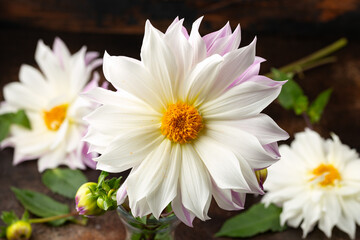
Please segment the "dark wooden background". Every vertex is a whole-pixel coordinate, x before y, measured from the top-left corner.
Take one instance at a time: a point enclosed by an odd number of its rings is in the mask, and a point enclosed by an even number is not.
[[[145,20],[150,19],[154,26],[164,31],[176,16],[185,17],[185,26],[190,27],[193,21],[199,17],[205,15],[200,31],[205,34],[221,27],[229,20],[233,27],[240,22],[242,29],[242,45],[249,43],[254,36],[258,36],[257,54],[269,60],[262,67],[262,73],[267,73],[272,66],[279,67],[304,56],[342,37],[348,37],[349,46],[335,54],[339,60],[334,64],[323,66],[305,73],[303,78],[297,79],[311,100],[320,92],[330,86],[335,90],[320,124],[315,127],[324,137],[328,137],[330,132],[335,132],[343,142],[360,151],[360,30],[360,2],[356,0],[299,0],[230,0],[226,1],[134,0],[75,0],[40,0],[36,1],[22,0],[0,0],[0,85],[1,89],[7,83],[18,80],[19,67],[23,63],[35,65],[34,52],[38,39],[42,39],[50,46],[57,35],[63,39],[73,53],[83,45],[102,54],[106,50],[112,55],[124,55],[139,58]],[[12,166],[13,149],[0,150],[0,211],[13,210],[20,215],[24,211],[11,192],[9,187],[14,186],[43,192],[63,201],[61,197],[52,194],[41,182],[41,176],[37,171],[36,161],[27,162],[15,167]],[[124,239],[124,229],[115,213],[109,213],[104,216],[90,220],[87,227],[70,224],[56,229],[40,223],[33,227],[33,240],[53,239],[51,240],[105,239],[109,240]],[[223,211],[213,203],[209,215],[213,218],[205,223],[195,219],[194,228],[189,228],[182,224],[176,230],[176,239],[214,239],[213,234],[218,231],[225,220],[238,213]],[[304,129],[305,125],[303,119],[282,109],[276,102],[265,111],[273,118],[291,135]],[[251,239],[301,239],[302,230],[290,228],[282,233],[266,233],[257,236]],[[315,230],[306,239],[327,239],[322,232]],[[332,239],[347,239],[347,235],[334,228]],[[99,172],[88,169],[85,173],[91,181],[96,181]],[[247,207],[261,199],[250,195],[247,200]],[[64,200],[73,207],[73,201]],[[360,231],[358,227],[357,239],[360,239]]]

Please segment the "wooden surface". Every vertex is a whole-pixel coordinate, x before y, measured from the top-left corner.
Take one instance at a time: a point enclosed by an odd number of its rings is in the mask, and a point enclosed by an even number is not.
[[[287,0],[226,0],[222,1],[214,0],[120,0],[106,0],[102,1],[94,0],[14,0],[0,0],[0,20],[17,25],[35,27],[59,31],[111,33],[142,34],[143,30],[143,24],[146,19],[151,19],[156,26],[165,27],[173,20],[175,16],[184,17],[189,20],[188,25],[200,16],[206,15],[206,24],[203,28],[208,30],[220,27],[229,20],[235,25],[240,18],[242,27],[250,28],[256,31],[278,32],[284,30],[293,33],[301,31],[328,29],[332,26],[341,27],[341,31],[353,29],[348,25],[349,21],[354,25],[360,26],[360,0],[303,0],[299,1]]]
[[[144,17],[154,17],[154,25],[164,30],[173,17],[189,14],[188,25],[200,15],[207,14],[201,32],[206,33],[226,23],[227,19],[231,19],[233,24],[242,23],[242,45],[249,43],[256,34],[258,38],[257,54],[269,60],[262,65],[262,72],[266,74],[271,66],[279,67],[304,56],[342,37],[347,37],[349,41],[348,46],[336,54],[339,62],[306,72],[304,78],[297,80],[312,100],[321,90],[331,87],[335,90],[320,124],[316,128],[323,136],[328,137],[330,132],[335,132],[343,142],[360,151],[360,38],[358,24],[350,21],[359,18],[358,1],[342,0],[343,10],[336,7],[332,11],[338,14],[327,20],[316,14],[319,8],[310,8],[310,3],[316,1],[272,1],[266,5],[268,1],[229,1],[224,8],[233,14],[225,15],[221,14],[221,1],[211,1],[207,6],[200,6],[206,1],[185,1],[163,1],[162,4],[178,4],[178,11],[163,12],[161,16],[148,14],[138,18],[134,26],[125,22],[119,23],[117,19],[122,17],[130,19],[131,14],[135,19],[138,15],[131,11],[143,9],[124,5],[123,12],[106,22],[112,15],[104,10],[107,17],[98,17],[94,15],[95,10],[85,11],[90,4],[96,4],[101,1],[71,1],[79,3],[71,5],[69,1],[44,1],[32,2],[16,0],[8,1],[0,0],[0,84],[1,90],[6,83],[18,80],[19,67],[23,62],[35,66],[34,53],[38,39],[43,39],[47,45],[51,45],[55,36],[60,36],[74,53],[83,45],[87,45],[89,50],[102,52],[106,50],[112,55],[124,55],[139,58],[144,22]],[[26,162],[16,167],[12,166],[13,149],[0,150],[0,211],[13,210],[19,215],[23,213],[23,209],[10,190],[11,186],[39,191],[50,195],[59,200],[64,201],[61,197],[51,194],[41,182],[41,175],[37,172],[36,161]],[[33,228],[32,240],[89,240],[113,240],[124,239],[124,230],[115,212],[91,220],[86,227],[70,224],[57,228],[38,223]],[[176,240],[214,239],[213,234],[218,231],[225,220],[238,213],[223,211],[213,204],[210,210],[211,221],[203,222],[195,220],[193,229],[181,224],[176,231]],[[304,121],[290,112],[285,111],[278,104],[274,103],[265,111],[283,128],[291,135],[305,128]],[[300,229],[289,229],[282,233],[266,233],[257,236],[251,239],[301,239],[302,233]],[[322,232],[316,230],[309,234],[307,239],[327,239]],[[347,235],[334,228],[332,239],[347,239]],[[91,169],[84,172],[91,181],[95,181],[99,173]],[[260,197],[248,196],[246,207],[260,200]],[[326,5],[330,10],[332,1],[317,1]],[[285,4],[292,5],[288,12],[280,8]],[[255,23],[266,23],[265,19],[269,19],[269,26],[265,25],[257,27]],[[296,21],[300,28],[287,31]],[[74,202],[68,199],[67,203],[74,209]],[[360,229],[357,228],[357,239],[360,239]],[[297,9],[299,15],[289,14]],[[251,5],[254,10],[253,15],[249,11]],[[263,5],[268,8],[269,12],[264,8],[257,9]],[[69,7],[69,12],[60,11]],[[208,10],[201,14],[201,8]],[[146,1],[133,1],[139,4]],[[84,11],[80,11],[84,3]],[[276,21],[278,25],[270,25]],[[303,26],[311,26],[306,30]],[[142,6],[149,11],[148,6]],[[283,21],[291,18],[290,22]],[[239,7],[243,3],[244,9]],[[80,15],[84,18],[75,17]],[[0,98],[3,99],[1,91]]]

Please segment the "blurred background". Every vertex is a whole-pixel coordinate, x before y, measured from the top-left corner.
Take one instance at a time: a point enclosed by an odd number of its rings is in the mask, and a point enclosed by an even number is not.
[[[0,89],[7,83],[18,80],[18,74],[21,64],[25,63],[36,66],[34,55],[37,41],[42,38],[47,45],[51,45],[56,36],[60,37],[67,45],[72,53],[80,49],[82,45],[86,45],[90,51],[99,51],[101,56],[106,49],[111,55],[123,55],[139,58],[145,22],[148,18],[155,27],[164,32],[175,17],[185,18],[184,25],[190,30],[192,22],[199,17],[204,16],[200,31],[202,35],[221,28],[228,20],[233,28],[240,22],[242,32],[242,46],[247,45],[256,35],[257,39],[257,55],[268,60],[262,64],[261,72],[265,74],[273,67],[280,67],[305,56],[343,37],[348,38],[348,45],[336,53],[337,62],[319,67],[301,74],[296,80],[302,87],[312,101],[322,90],[333,88],[333,94],[320,123],[314,128],[326,138],[333,131],[346,144],[360,152],[360,0],[230,0],[218,1],[194,0],[190,1],[170,0],[39,0],[0,0]],[[23,210],[8,187],[15,186],[50,193],[42,184],[35,161],[26,162],[16,167],[12,166],[13,149],[0,150],[0,211],[14,209],[20,215]],[[34,228],[33,239],[124,239],[124,229],[115,213],[110,213],[102,217],[90,220],[87,227],[70,224],[60,228],[38,225]],[[225,220],[237,213],[222,211],[213,203],[209,214],[213,219],[204,223],[196,219],[194,228],[189,228],[181,224],[176,231],[176,239],[213,239],[214,233],[218,231]],[[306,125],[303,119],[283,109],[275,102],[264,111],[291,135],[304,129]],[[301,239],[301,230],[289,229],[282,233],[260,235],[252,239]],[[307,239],[327,239],[317,230],[309,235]],[[86,174],[92,181],[96,180],[99,172],[87,169]],[[332,239],[343,239],[348,237],[343,233],[334,229]],[[247,207],[253,203],[259,201],[260,197],[248,196]],[[360,240],[360,232],[358,228],[358,237]],[[0,98],[3,99],[1,90]]]

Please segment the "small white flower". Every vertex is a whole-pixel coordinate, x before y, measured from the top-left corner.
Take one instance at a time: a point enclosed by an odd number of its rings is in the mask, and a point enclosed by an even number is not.
[[[355,238],[356,224],[360,224],[360,160],[356,151],[341,143],[338,137],[333,134],[332,139],[324,140],[314,131],[308,129],[295,135],[295,139],[290,146],[284,145],[280,146],[279,150],[282,157],[280,161],[273,165],[268,170],[268,178],[264,185],[264,189],[268,191],[265,195],[262,201],[267,204],[274,203],[284,208],[280,217],[281,223],[294,227],[302,226],[304,238],[311,231],[317,223],[319,228],[330,238],[333,227],[336,226],[340,229],[345,232],[353,239]]]
[[[195,216],[203,220],[208,219],[208,210],[213,195],[220,208],[234,210],[243,208],[246,193],[263,193],[253,170],[267,167],[279,159],[276,141],[286,139],[288,134],[280,129],[269,116],[259,113],[278,96],[283,83],[258,75],[260,64],[263,60],[255,57],[255,40],[249,45],[239,49],[240,39],[239,26],[233,33],[228,24],[221,30],[201,37],[198,30],[202,18],[194,22],[190,35],[183,27],[183,20],[176,19],[164,34],[147,22],[141,53],[141,61],[123,56],[111,56],[105,53],[103,69],[106,79],[114,85],[116,92],[96,88],[87,95],[102,105],[85,119],[89,122],[89,131],[85,139],[91,144],[90,149],[102,154],[97,160],[99,169],[111,172],[121,172],[131,168],[131,172],[117,195],[119,205],[127,196],[134,216],[143,216],[152,212],[157,219],[165,207],[171,202],[174,212],[184,223],[191,225]]]
[[[98,53],[94,52],[86,52],[86,47],[82,48],[72,56],[64,43],[59,38],[55,38],[53,51],[40,40],[36,48],[35,59],[42,72],[29,65],[22,65],[19,74],[20,82],[12,82],[3,87],[5,102],[2,107],[8,111],[11,110],[24,109],[30,121],[32,129],[30,131],[13,125],[11,131],[11,136],[3,142],[2,146],[15,146],[14,161],[15,165],[23,161],[38,158],[38,170],[42,171],[48,168],[54,168],[62,164],[67,165],[72,168],[85,168],[85,165],[92,165],[88,160],[87,146],[80,140],[87,130],[87,124],[82,120],[83,116],[89,113],[95,106],[87,101],[79,97],[80,93],[98,86],[99,75],[95,73],[90,83],[86,85],[92,76],[92,70],[102,64],[102,59],[97,59]]]

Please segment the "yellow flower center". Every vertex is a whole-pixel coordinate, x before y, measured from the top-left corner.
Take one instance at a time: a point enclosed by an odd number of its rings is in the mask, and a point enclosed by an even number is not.
[[[203,126],[202,118],[196,108],[192,106],[182,102],[177,102],[177,103],[169,105],[167,109],[162,118],[161,130],[162,134],[172,141],[180,144],[189,142],[196,139]]]
[[[325,164],[321,163],[317,168],[313,169],[311,173],[314,175],[316,175],[310,180],[313,180],[321,176],[324,176],[324,180],[318,183],[320,186],[325,187],[331,185],[332,187],[335,183],[337,181],[341,180],[341,176],[338,170],[331,164]]]
[[[49,130],[56,131],[58,130],[65,119],[67,111],[68,105],[69,104],[64,104],[56,106],[55,107],[48,111],[43,111],[43,117],[45,124]]]

